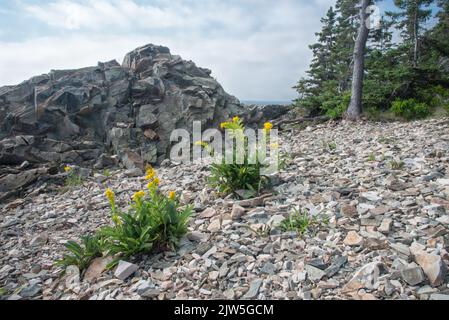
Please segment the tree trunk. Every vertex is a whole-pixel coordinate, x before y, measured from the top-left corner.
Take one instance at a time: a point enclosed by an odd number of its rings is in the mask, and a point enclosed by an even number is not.
[[[418,58],[418,40],[419,42],[418,35],[418,13],[419,7],[417,3],[417,6],[415,10],[413,25],[414,24],[413,36],[414,38],[414,43],[413,62],[413,66],[415,67],[417,66]]]
[[[347,119],[355,121],[360,118],[362,111],[362,100],[363,86],[365,51],[369,33],[367,22],[368,16],[367,9],[370,4],[371,0],[362,0],[362,4],[360,12],[360,26],[358,30],[358,33],[355,44],[353,58],[354,62],[352,84],[352,92],[351,101],[346,114]]]

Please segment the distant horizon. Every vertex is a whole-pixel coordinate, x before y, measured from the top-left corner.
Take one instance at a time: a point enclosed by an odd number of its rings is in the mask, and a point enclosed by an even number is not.
[[[246,105],[272,105],[270,104],[277,105],[287,105],[292,103],[293,101],[294,100],[289,100],[279,99],[275,100],[255,99],[239,99],[241,103],[245,104]]]

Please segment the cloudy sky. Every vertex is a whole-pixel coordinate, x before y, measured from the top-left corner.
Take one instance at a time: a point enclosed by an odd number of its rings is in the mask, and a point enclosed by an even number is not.
[[[0,0],[0,85],[16,84],[35,75],[46,73],[53,69],[65,69],[96,65],[98,61],[116,60],[121,62],[125,54],[135,48],[148,43],[168,46],[174,54],[180,54],[184,59],[193,60],[197,65],[213,69],[213,74],[228,92],[243,100],[290,100],[297,96],[291,88],[307,68],[311,57],[308,45],[315,40],[314,33],[320,29],[320,19],[336,0]]]

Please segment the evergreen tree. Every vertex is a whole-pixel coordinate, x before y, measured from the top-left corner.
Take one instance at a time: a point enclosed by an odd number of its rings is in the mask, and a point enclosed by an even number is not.
[[[300,80],[295,88],[296,88],[300,96],[301,105],[307,108],[312,114],[319,113],[318,109],[321,103],[320,94],[323,88],[326,84],[335,82],[337,73],[334,58],[336,35],[335,36],[336,18],[336,13],[333,7],[330,7],[325,17],[321,19],[322,26],[322,30],[315,34],[317,37],[317,43],[309,46],[313,53],[313,57],[310,68],[307,72],[307,77]]]
[[[449,1],[445,0],[439,0],[437,3],[440,9],[436,15],[436,17],[438,20],[437,24],[428,32],[426,39],[430,41],[432,48],[445,57],[449,57]]]
[[[350,89],[352,71],[353,55],[355,39],[357,35],[358,23],[358,16],[359,12],[357,8],[360,1],[358,0],[337,0],[336,5],[336,10],[338,14],[338,24],[336,30],[336,39],[335,52],[334,52],[338,75],[338,92],[344,92]]]
[[[392,18],[397,29],[401,30],[401,34],[403,41],[403,46],[409,51],[408,58],[413,67],[417,67],[419,63],[419,59],[421,43],[421,39],[424,29],[424,24],[431,18],[432,10],[427,8],[434,0],[395,0],[394,2],[399,11],[395,12],[388,12],[388,15]]]
[[[369,38],[368,48],[368,52],[375,50],[379,51],[384,53],[391,49],[393,45],[392,43],[393,33],[391,32],[391,28],[393,24],[391,21],[387,20],[385,16],[382,16],[380,20],[380,24],[378,28],[371,31]]]
[[[313,59],[306,77],[300,80],[295,88],[296,88],[300,96],[296,103],[303,107],[307,108],[312,115],[323,112],[334,117],[340,116],[345,110],[349,101],[350,95],[349,91],[352,72],[351,72],[353,48],[358,26],[357,17],[358,10],[355,6],[359,0],[337,0],[336,9],[330,8],[325,17],[321,21],[323,25],[321,32],[317,33],[318,42],[310,46],[313,52]]]
[[[431,112],[434,107],[445,106],[449,111],[449,0],[395,0],[396,9],[386,14],[388,18],[382,17],[379,29],[370,30],[366,50],[354,50],[358,28],[360,32],[360,3],[366,5],[367,1],[353,0],[337,0],[336,8],[329,10],[325,18],[321,20],[323,24],[321,32],[317,34],[318,42],[310,47],[313,52],[313,59],[306,78],[300,80],[296,88],[300,95],[296,105],[309,109],[313,115],[324,114],[339,118],[347,109],[352,95],[352,110],[356,110],[354,119],[359,117],[361,104],[368,113],[391,109],[411,108],[416,110],[408,110],[407,115],[415,113],[420,116]],[[435,24],[429,26],[434,2],[438,5]],[[401,36],[396,42],[392,41],[392,27],[399,30]],[[364,48],[363,41],[359,41],[359,47]],[[353,79],[357,80],[351,87]],[[360,94],[362,86],[364,95]]]
[[[318,37],[318,42],[308,47],[313,51],[313,59],[308,74],[314,79],[320,82],[325,81],[334,80],[336,76],[335,64],[332,60],[333,52],[335,52],[335,35],[336,13],[331,6],[325,17],[321,19],[323,27],[321,32],[314,34]]]
[[[365,71],[366,75],[363,98],[365,111],[370,112],[374,112],[378,109],[385,109],[389,108],[394,87],[392,71],[396,69],[397,65],[397,60],[395,56],[391,54],[395,46],[392,42],[393,34],[391,30],[392,26],[392,22],[382,15],[380,22],[379,28],[371,31],[367,50]]]

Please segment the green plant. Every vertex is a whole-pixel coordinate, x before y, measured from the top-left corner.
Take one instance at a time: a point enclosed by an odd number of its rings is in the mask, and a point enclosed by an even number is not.
[[[98,236],[85,236],[81,238],[81,245],[74,241],[68,241],[67,243],[63,244],[70,253],[71,254],[65,254],[62,259],[57,261],[55,265],[58,265],[66,267],[72,265],[76,265],[81,271],[87,268],[92,260],[98,257],[102,257],[102,239]]]
[[[380,136],[378,140],[380,144],[381,143],[389,144],[393,142],[393,139],[388,137],[382,136],[381,137]]]
[[[449,100],[447,103],[446,101],[443,105],[443,107],[446,111],[449,116]]]
[[[261,165],[257,163],[255,164],[248,164],[246,160],[244,164],[228,164],[223,161],[221,164],[211,164],[211,175],[209,179],[209,182],[212,187],[218,188],[219,192],[226,194],[233,193],[239,190],[245,189],[256,192],[258,193],[266,183],[267,178],[260,174]]]
[[[398,99],[393,102],[391,107],[391,111],[397,116],[404,118],[408,120],[419,119],[425,118],[431,114],[431,110],[429,106],[425,103],[419,103],[414,99],[410,99],[404,100]]]
[[[123,212],[117,207],[114,193],[111,189],[106,190],[105,194],[110,203],[112,214],[112,224],[101,228],[95,235],[82,238],[82,245],[70,240],[65,246],[71,254],[67,254],[56,263],[63,266],[76,265],[82,270],[86,268],[94,258],[105,255],[115,257],[110,266],[117,262],[120,257],[128,257],[157,250],[173,249],[178,245],[180,240],[188,232],[188,223],[192,210],[189,206],[181,208],[180,203],[174,191],[165,196],[158,188],[160,182],[153,168],[148,168],[146,178],[149,182],[147,186],[148,191],[138,191],[133,196],[129,212]]]
[[[103,175],[108,178],[112,176],[110,175],[112,175],[110,170],[108,169],[104,169],[103,171]]]
[[[405,165],[405,163],[403,161],[391,160],[389,164],[390,164],[390,168],[393,170],[401,170]]]
[[[67,174],[67,177],[65,181],[65,185],[68,187],[75,187],[81,185],[83,182],[83,177],[75,171],[72,167],[68,166],[66,166],[65,165],[64,170]]]
[[[448,102],[449,97],[449,90],[439,85],[437,86],[433,86],[421,88],[417,91],[417,96],[419,100],[425,102],[430,106],[434,108],[443,106],[443,109]]]
[[[220,128],[229,130],[232,137],[236,140],[237,144],[243,146],[243,159],[242,163],[238,163],[237,158],[237,146],[232,151],[232,160],[231,164],[225,156],[219,161],[211,165],[210,170],[209,184],[213,187],[218,189],[220,193],[238,195],[237,191],[244,190],[248,190],[255,194],[259,193],[262,188],[267,186],[269,179],[261,173],[266,164],[258,159],[259,150],[256,150],[256,161],[251,161],[249,151],[248,139],[244,135],[245,128],[240,118],[234,117],[232,121],[222,123]],[[267,145],[278,150],[279,146],[275,144],[270,144],[268,133],[274,126],[270,123],[265,123],[263,132],[266,136]],[[200,141],[195,144],[200,145],[212,154],[207,143]],[[278,158],[278,165],[280,163]]]
[[[1,297],[7,294],[7,290],[4,288],[0,288],[0,297]]]
[[[327,216],[319,217],[314,217],[310,216],[307,210],[299,210],[295,209],[293,213],[292,213],[281,223],[280,227],[282,231],[286,232],[290,231],[294,231],[301,235],[309,231],[312,227],[316,227],[322,224],[326,225],[330,222]]]
[[[371,162],[372,162],[376,161],[376,157],[374,153],[371,153],[368,158],[368,161]]]
[[[128,213],[115,212],[113,217],[114,225],[105,227],[100,230],[100,234],[105,237],[106,241],[105,247],[109,255],[121,254],[128,257],[136,254],[149,252],[154,249],[173,249],[178,245],[180,240],[187,232],[188,221],[191,214],[191,207],[187,207],[182,210],[178,210],[179,206],[178,200],[172,197],[167,197],[160,193],[154,186],[150,186],[148,196],[141,193],[136,193],[134,197],[134,201]]]
[[[337,149],[337,145],[334,141],[330,141],[322,140],[322,145],[324,150],[325,149],[331,151],[335,151]]]
[[[265,238],[269,237],[271,232],[271,227],[267,225],[263,225],[260,230],[256,230],[251,227],[247,225],[243,225],[244,228],[247,229],[257,235],[258,237]]]
[[[377,121],[380,119],[381,115],[381,114],[380,110],[372,106],[365,109],[364,112],[370,120]]]
[[[343,115],[346,111],[350,103],[351,96],[351,92],[346,92],[341,95],[342,96],[336,96],[338,97],[327,101],[323,103],[322,108],[326,110],[325,114],[333,119],[337,119],[342,118]]]

